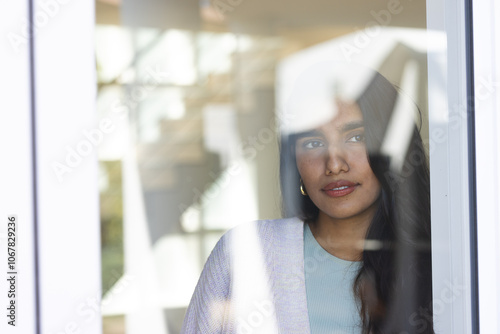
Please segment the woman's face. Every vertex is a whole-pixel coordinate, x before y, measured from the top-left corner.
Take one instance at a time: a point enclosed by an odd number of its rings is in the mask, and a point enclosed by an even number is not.
[[[319,209],[321,213],[335,219],[343,219],[361,217],[368,215],[372,217],[375,212],[381,187],[369,164],[365,143],[362,113],[357,104],[338,103],[338,113],[331,121],[311,131],[301,134],[297,140],[295,148],[297,166],[305,187],[306,192],[313,202]]]

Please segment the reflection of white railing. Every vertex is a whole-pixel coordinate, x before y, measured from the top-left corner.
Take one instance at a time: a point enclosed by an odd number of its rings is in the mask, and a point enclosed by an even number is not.
[[[404,160],[407,154],[413,132],[413,128],[415,123],[416,107],[414,102],[407,96],[417,96],[418,90],[418,86],[423,84],[419,82],[418,72],[419,68],[417,62],[413,60],[406,62],[402,76],[401,85],[402,94],[401,92],[395,106],[393,114],[389,122],[381,149],[381,153],[389,157],[391,162],[391,169],[401,173],[403,168]]]
[[[124,213],[123,217],[124,235],[124,272],[134,278],[133,284],[126,290],[127,297],[124,306],[126,313],[126,325],[127,333],[142,333],[146,330],[151,333],[168,334],[162,308],[158,294],[160,284],[157,273],[152,244],[150,239],[140,181],[134,151],[130,150],[123,162],[123,203]]]

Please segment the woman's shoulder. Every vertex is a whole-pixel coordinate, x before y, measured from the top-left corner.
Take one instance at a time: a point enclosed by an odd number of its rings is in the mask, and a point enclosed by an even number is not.
[[[251,259],[256,256],[273,257],[280,258],[293,253],[296,257],[302,254],[303,236],[303,221],[298,218],[294,217],[292,218],[252,221],[239,224],[229,230],[220,238],[212,252],[215,257],[224,260],[224,262],[229,263],[243,259]]]
[[[269,250],[277,244],[285,245],[289,243],[296,243],[303,240],[303,221],[295,216],[290,218],[263,220],[258,220],[241,223],[226,231],[219,240],[212,251],[212,255],[216,255],[217,258],[227,258],[234,257],[234,252],[235,248],[239,249],[243,246],[247,249],[254,249],[257,247],[262,250]]]
[[[206,327],[213,326],[218,328],[212,332],[223,332],[222,328],[232,328],[236,326],[238,319],[248,319],[255,311],[255,305],[261,305],[263,301],[271,301],[275,294],[285,301],[303,299],[305,302],[305,296],[298,287],[303,287],[303,263],[300,258],[303,253],[301,240],[303,235],[303,222],[297,218],[286,218],[288,219],[260,220],[238,224],[223,235],[213,250],[206,263],[187,312],[182,333],[198,333],[202,325]],[[285,303],[280,309],[285,309],[289,303]],[[269,330],[265,333],[277,332],[277,330]],[[212,319],[223,319],[216,322]],[[281,306],[282,301],[276,301]]]
[[[219,240],[213,249],[206,262],[206,266],[212,268],[219,268],[220,271],[226,271],[236,263],[248,262],[259,262],[264,258],[270,261],[272,259],[282,262],[286,262],[288,257],[292,256],[296,260],[300,258],[303,253],[303,221],[298,218],[294,217],[292,218],[265,220],[260,220],[241,223],[227,231]]]
[[[252,235],[256,236],[260,239],[277,238],[290,239],[294,240],[303,238],[303,221],[296,217],[287,218],[266,220],[258,220],[241,223],[227,231],[223,236],[222,239],[232,239],[237,238],[248,239]]]

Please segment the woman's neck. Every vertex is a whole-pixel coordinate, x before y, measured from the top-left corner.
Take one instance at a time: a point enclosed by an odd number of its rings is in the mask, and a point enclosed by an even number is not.
[[[365,239],[367,231],[375,214],[377,207],[375,206],[356,216],[343,219],[336,219],[328,216],[320,211],[319,215],[316,221],[309,224],[312,233],[320,245],[329,253],[341,259],[351,261],[361,261],[363,252]]]

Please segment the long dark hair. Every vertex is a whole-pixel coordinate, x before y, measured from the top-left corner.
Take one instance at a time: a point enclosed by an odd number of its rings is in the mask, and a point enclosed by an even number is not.
[[[394,112],[396,101],[402,96],[395,87],[381,75],[375,72],[371,81],[357,100],[364,118],[366,143],[370,166],[382,186],[378,209],[367,232],[366,240],[375,242],[366,242],[362,257],[362,265],[353,284],[354,293],[359,302],[363,334],[414,333],[434,333],[432,315],[432,284],[430,218],[430,186],[427,159],[418,126],[414,125],[402,169],[391,168],[391,157],[381,154],[381,148],[391,116]],[[280,179],[283,201],[283,213],[285,217],[297,216],[306,221],[312,222],[317,219],[319,210],[308,196],[302,196],[299,190],[300,178],[295,159],[295,134],[281,137]]]

